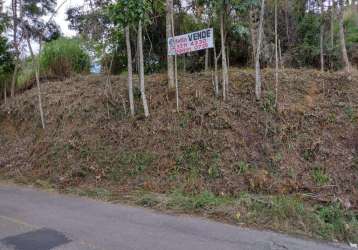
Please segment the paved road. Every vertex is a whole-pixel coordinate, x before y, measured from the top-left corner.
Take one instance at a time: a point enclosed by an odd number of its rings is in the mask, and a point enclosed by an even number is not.
[[[0,250],[48,250],[52,249],[61,250],[132,250],[136,249],[141,250],[272,250],[299,249],[314,250],[350,249],[349,247],[302,240],[274,233],[243,229],[238,227],[185,216],[173,216],[160,214],[144,209],[104,203],[87,199],[65,196],[31,189],[0,184]]]

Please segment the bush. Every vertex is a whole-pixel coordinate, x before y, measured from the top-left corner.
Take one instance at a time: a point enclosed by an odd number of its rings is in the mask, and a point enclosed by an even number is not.
[[[70,76],[74,73],[88,73],[90,70],[90,58],[87,52],[82,48],[78,39],[59,38],[61,39],[55,40],[50,42],[45,45],[40,57],[40,62],[41,74],[42,74],[48,77],[52,77],[65,78]]]

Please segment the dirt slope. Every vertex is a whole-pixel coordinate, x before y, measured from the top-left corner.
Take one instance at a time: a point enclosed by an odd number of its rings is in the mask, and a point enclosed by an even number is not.
[[[126,116],[122,103],[126,101],[126,77],[113,77],[113,98],[108,102],[104,92],[105,78],[100,76],[79,76],[66,81],[45,83],[42,87],[47,128],[44,132],[41,128],[37,108],[36,89],[29,90],[18,96],[6,106],[0,106],[0,175],[23,181],[45,180],[59,188],[86,185],[102,186],[125,192],[137,189],[143,189],[161,193],[180,188],[187,192],[196,193],[206,190],[219,194],[237,195],[244,191],[267,194],[280,194],[303,193],[321,202],[339,199],[350,209],[358,209],[358,75],[350,81],[341,73],[322,73],[312,70],[286,70],[281,74],[278,109],[274,109],[274,76],[272,70],[264,70],[263,75],[265,88],[263,101],[257,102],[254,97],[254,76],[252,71],[231,69],[229,100],[225,103],[213,96],[211,74],[200,74],[186,75],[180,79],[181,113],[176,114],[174,94],[167,91],[165,75],[149,75],[146,80],[151,114],[151,118],[147,120],[140,114],[133,119]],[[141,113],[140,97],[136,90],[137,112]]]

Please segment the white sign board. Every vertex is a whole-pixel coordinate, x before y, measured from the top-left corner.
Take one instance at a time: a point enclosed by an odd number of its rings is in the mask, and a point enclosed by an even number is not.
[[[208,29],[207,29],[191,33],[178,36],[168,38],[168,55],[179,55],[192,52],[206,49],[215,47],[214,46],[214,33],[212,28]]]

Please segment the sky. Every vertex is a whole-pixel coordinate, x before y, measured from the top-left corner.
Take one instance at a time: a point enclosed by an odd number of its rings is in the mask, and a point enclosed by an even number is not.
[[[55,19],[56,22],[61,28],[62,33],[66,36],[70,37],[76,35],[76,32],[68,28],[69,23],[66,20],[66,11],[71,7],[81,6],[83,4],[84,0],[57,0],[57,6],[58,12],[54,19]],[[5,0],[5,9],[10,8],[11,4],[11,0]],[[58,7],[61,6],[59,10]]]
[[[65,36],[72,36],[76,35],[76,32],[68,28],[69,23],[65,20],[66,18],[66,12],[70,7],[74,7],[79,6],[83,4],[84,0],[58,0],[58,8],[62,3],[66,2],[65,3],[58,11],[58,13],[55,18],[56,23],[61,27],[61,30]]]

